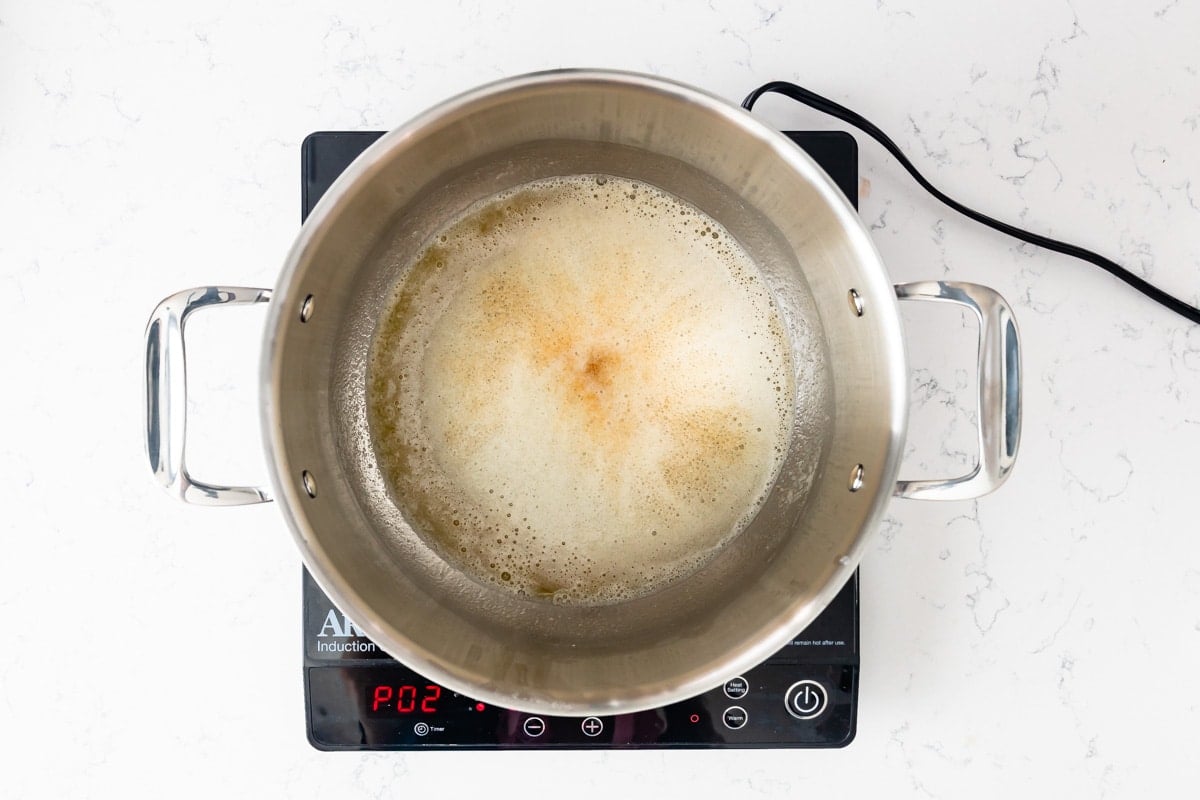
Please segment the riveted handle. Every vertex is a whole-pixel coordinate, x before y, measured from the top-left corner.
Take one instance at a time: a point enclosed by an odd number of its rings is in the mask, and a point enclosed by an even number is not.
[[[184,329],[190,314],[201,308],[227,304],[255,304],[269,301],[271,290],[258,288],[208,286],[181,291],[166,298],[155,308],[146,327],[145,398],[145,443],[151,471],[167,491],[188,503],[204,505],[240,505],[267,502],[272,499],[264,488],[247,486],[227,486],[196,481],[187,473],[185,459],[186,427],[186,362]]]
[[[1006,480],[1014,464],[1018,449],[1021,423],[1020,354],[1019,335],[1011,307],[998,293],[987,287],[971,283],[930,281],[895,285],[898,299],[953,303],[970,309],[978,318],[980,329],[978,348],[978,428],[979,462],[971,473],[954,479],[897,481],[894,494],[900,497],[937,500],[959,500],[976,498],[995,490]]]

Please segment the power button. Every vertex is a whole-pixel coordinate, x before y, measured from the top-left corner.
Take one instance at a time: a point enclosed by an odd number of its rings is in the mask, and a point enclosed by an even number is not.
[[[792,717],[802,720],[813,719],[821,715],[826,709],[828,705],[828,695],[824,686],[819,682],[812,680],[801,680],[791,685],[785,694],[784,700],[786,709]]]

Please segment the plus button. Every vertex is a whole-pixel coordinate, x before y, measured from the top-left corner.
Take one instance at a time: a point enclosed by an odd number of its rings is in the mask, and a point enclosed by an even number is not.
[[[582,731],[589,737],[596,737],[603,731],[604,725],[602,721],[595,717],[587,717],[581,724]]]

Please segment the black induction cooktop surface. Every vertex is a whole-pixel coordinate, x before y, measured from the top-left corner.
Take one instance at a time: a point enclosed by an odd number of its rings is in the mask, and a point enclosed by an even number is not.
[[[401,750],[468,749],[842,747],[852,742],[856,728],[859,670],[858,572],[808,628],[765,662],[694,698],[660,708],[629,714],[581,718],[534,715],[493,706],[442,687],[392,659],[359,631],[353,621],[339,611],[306,571],[303,575],[304,677],[308,739],[320,750]],[[333,181],[360,153],[381,136],[381,132],[317,132],[306,138],[302,147],[302,218],[306,218]],[[852,136],[838,132],[787,132],[788,136],[813,157],[856,206],[858,177],[857,144]]]

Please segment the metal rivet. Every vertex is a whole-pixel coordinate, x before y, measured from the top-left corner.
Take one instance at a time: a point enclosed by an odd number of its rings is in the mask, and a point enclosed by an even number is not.
[[[301,476],[303,485],[306,492],[310,498],[315,498],[317,495],[317,487],[315,479],[309,471],[303,470]]]
[[[299,318],[302,323],[308,321],[312,315],[314,303],[314,296],[310,294],[306,296],[301,305]]]
[[[856,492],[861,489],[864,484],[864,466],[858,463],[851,471],[849,486],[850,492]]]
[[[848,300],[851,308],[855,315],[859,317],[863,316],[864,312],[864,304],[861,295],[853,288],[848,291]]]

